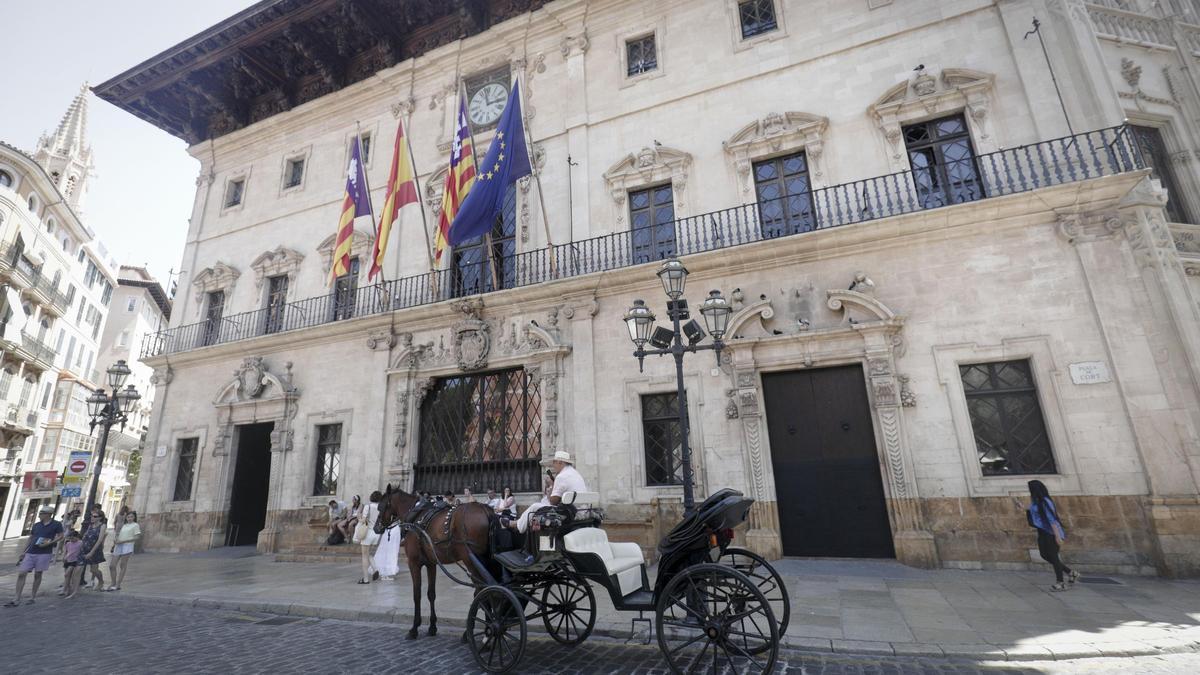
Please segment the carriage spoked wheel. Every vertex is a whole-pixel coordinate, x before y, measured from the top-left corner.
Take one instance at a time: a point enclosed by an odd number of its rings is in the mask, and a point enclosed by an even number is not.
[[[466,626],[467,637],[477,664],[485,671],[491,673],[506,673],[515,668],[522,658],[527,638],[527,623],[519,601],[515,594],[507,588],[495,585],[485,587],[477,592],[469,610]]]
[[[730,566],[749,577],[754,582],[770,604],[778,623],[778,633],[781,638],[786,632],[790,618],[790,601],[781,577],[766,559],[751,551],[735,547],[729,547],[719,559],[718,563]]]
[[[573,646],[583,642],[592,632],[596,618],[596,603],[593,591],[587,581],[571,576],[565,576],[555,579],[545,587],[542,600],[543,607],[542,618],[547,631],[553,639],[564,645]]]
[[[657,612],[657,635],[660,648],[673,673],[722,672],[727,670],[741,674],[771,673],[777,660],[779,644],[778,626],[770,603],[753,580],[730,566],[719,564],[700,564],[683,569],[667,585],[659,597]]]

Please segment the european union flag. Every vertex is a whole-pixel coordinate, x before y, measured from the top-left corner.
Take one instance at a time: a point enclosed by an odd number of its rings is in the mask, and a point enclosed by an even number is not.
[[[457,246],[489,232],[501,212],[507,188],[521,178],[532,173],[524,133],[519,95],[520,87],[519,81],[514,82],[508,102],[498,123],[496,134],[487,153],[478,166],[475,182],[450,227],[449,239],[452,246]]]

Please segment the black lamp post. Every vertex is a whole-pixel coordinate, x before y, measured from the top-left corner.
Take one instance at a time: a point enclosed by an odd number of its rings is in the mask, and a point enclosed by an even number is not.
[[[678,414],[680,421],[681,456],[685,513],[694,511],[694,477],[689,439],[689,421],[683,370],[683,355],[687,352],[714,350],[720,366],[720,352],[725,347],[723,340],[733,310],[718,290],[713,290],[699,308],[713,342],[706,345],[699,344],[706,337],[705,332],[695,320],[690,318],[686,300],[682,299],[688,271],[679,259],[664,260],[657,274],[669,299],[667,305],[672,324],[672,329],[654,326],[655,316],[642,299],[637,299],[624,317],[632,340],[637,348],[633,355],[638,358],[640,371],[646,355],[673,355],[676,367]],[[653,349],[645,348],[648,341]]]
[[[111,396],[103,389],[98,389],[86,400],[91,418],[90,426],[93,430],[98,424],[101,428],[98,449],[83,516],[85,520],[90,520],[91,509],[95,503],[99,475],[103,465],[110,428],[115,424],[120,424],[122,430],[134,405],[141,397],[132,384],[122,389],[131,371],[124,360],[119,360],[106,371],[108,383],[113,394]]]

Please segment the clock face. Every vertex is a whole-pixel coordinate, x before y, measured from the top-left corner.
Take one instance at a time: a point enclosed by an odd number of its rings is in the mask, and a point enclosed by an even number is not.
[[[468,114],[471,122],[477,125],[489,125],[498,120],[504,109],[509,93],[503,85],[493,82],[483,86],[472,96],[468,106]]]

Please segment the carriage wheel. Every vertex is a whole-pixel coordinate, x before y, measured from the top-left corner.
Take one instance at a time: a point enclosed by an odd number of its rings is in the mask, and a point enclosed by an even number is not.
[[[779,631],[771,606],[755,582],[740,571],[721,564],[702,564],[686,568],[677,574],[660,594],[657,609],[657,636],[660,647],[673,673],[723,672],[727,669],[734,673],[763,674],[772,672],[778,656]]]
[[[790,600],[782,578],[766,559],[751,551],[735,547],[729,547],[719,559],[719,563],[727,565],[741,572],[754,581],[769,603],[778,622],[778,631],[781,638],[786,632],[790,618]]]
[[[506,673],[515,668],[522,658],[527,638],[527,624],[519,602],[514,593],[504,586],[488,586],[477,592],[469,610],[466,627],[467,637],[477,664],[485,671],[491,673]]]
[[[542,619],[548,632],[555,640],[564,645],[573,646],[583,642],[592,632],[596,618],[596,603],[593,591],[586,581],[571,577],[561,577],[554,580],[545,587],[542,600]]]

